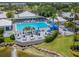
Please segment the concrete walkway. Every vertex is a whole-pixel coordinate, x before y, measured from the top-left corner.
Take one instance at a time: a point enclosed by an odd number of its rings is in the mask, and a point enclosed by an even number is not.
[[[12,47],[11,57],[17,57],[17,53],[16,48],[17,47],[13,46]]]

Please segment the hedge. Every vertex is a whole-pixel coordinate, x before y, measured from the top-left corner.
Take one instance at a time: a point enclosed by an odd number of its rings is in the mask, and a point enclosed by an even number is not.
[[[58,35],[58,31],[54,31],[53,33],[45,38],[45,42],[48,43],[53,41]]]

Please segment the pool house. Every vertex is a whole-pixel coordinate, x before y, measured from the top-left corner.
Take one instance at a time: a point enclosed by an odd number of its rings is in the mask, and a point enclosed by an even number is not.
[[[45,17],[37,15],[28,11],[24,11],[24,12],[17,14],[15,14],[15,17],[11,20],[15,20],[17,22],[21,22],[25,21],[25,22],[29,21],[33,21],[31,22],[36,21],[45,21],[47,19]]]

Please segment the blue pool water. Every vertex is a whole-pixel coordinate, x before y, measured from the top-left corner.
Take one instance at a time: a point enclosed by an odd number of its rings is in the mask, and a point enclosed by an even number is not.
[[[48,28],[48,25],[46,23],[42,22],[43,23],[29,23],[25,24],[27,23],[23,24],[17,24],[16,27],[17,31],[24,31],[22,30],[26,27],[37,28]]]

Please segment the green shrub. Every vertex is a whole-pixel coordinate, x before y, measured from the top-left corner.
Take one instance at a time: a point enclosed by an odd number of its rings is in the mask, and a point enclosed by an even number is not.
[[[0,43],[4,42],[4,38],[3,35],[4,29],[2,28],[0,28]]]
[[[77,57],[79,57],[79,52],[72,50],[70,50],[73,55]]]
[[[13,40],[15,40],[15,36],[13,35],[12,35],[9,37]]]
[[[3,34],[4,30],[3,28],[0,28],[0,34]]]
[[[45,38],[45,42],[48,43],[53,41],[58,35],[58,31],[55,31],[51,34],[53,35],[50,35]]]
[[[0,43],[4,42],[4,37],[0,37]]]
[[[3,34],[0,34],[0,37],[3,37]]]
[[[79,27],[76,27],[76,31],[79,31]]]
[[[53,36],[48,36],[45,38],[45,42],[47,42],[47,43],[53,40],[52,37]]]
[[[6,13],[7,18],[13,18],[14,16],[14,14],[10,11]]]
[[[75,35],[75,41],[79,41],[79,35]]]

